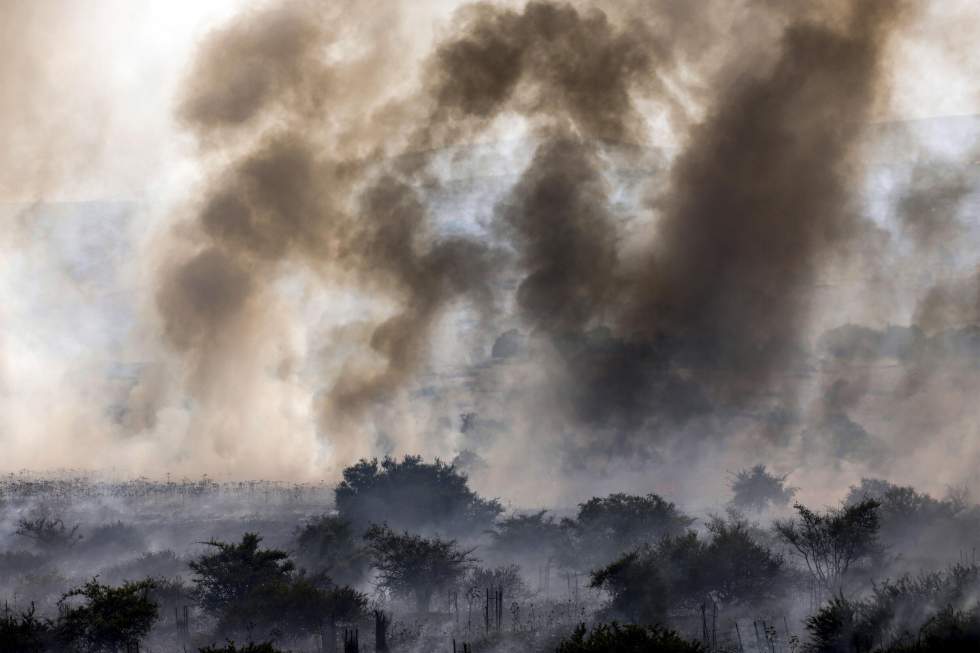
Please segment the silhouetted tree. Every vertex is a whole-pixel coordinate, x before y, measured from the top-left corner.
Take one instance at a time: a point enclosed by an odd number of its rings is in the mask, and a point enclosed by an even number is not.
[[[674,609],[694,609],[710,596],[729,604],[755,604],[778,599],[787,588],[782,558],[751,538],[747,521],[736,518],[726,521],[716,517],[709,525],[710,538],[703,540],[694,532],[664,538],[655,545],[643,545],[607,566],[594,572],[591,581],[591,586],[607,590],[611,596],[610,611],[639,623],[661,623],[666,621],[668,612]]]
[[[731,512],[726,520],[715,516],[706,524],[709,536],[702,563],[710,591],[715,597],[726,603],[739,603],[756,604],[780,599],[789,588],[789,583],[782,554],[774,552],[753,536],[751,524],[737,513]]]
[[[360,618],[367,603],[365,596],[348,586],[337,587],[324,574],[312,575],[296,573],[294,565],[284,551],[260,548],[261,537],[247,532],[240,543],[234,544],[213,541],[208,544],[218,550],[190,563],[202,608],[217,619],[219,634],[251,635],[255,630],[263,637],[273,638],[318,634],[326,628],[325,639],[330,642],[337,623]]]
[[[760,512],[771,507],[783,507],[788,505],[795,495],[797,488],[785,486],[786,476],[777,476],[768,472],[765,466],[760,464],[748,469],[743,469],[736,473],[731,485],[734,495],[731,503],[738,510]]]
[[[503,509],[498,501],[482,499],[468,487],[466,476],[437,459],[433,464],[424,463],[421,457],[407,456],[401,462],[388,458],[381,460],[363,460],[343,471],[343,480],[335,490],[336,505],[340,515],[360,529],[371,523],[386,523],[399,530],[426,531],[437,529],[443,532],[462,533],[489,529]]]
[[[656,626],[643,627],[635,625],[620,625],[616,623],[597,625],[589,632],[583,624],[577,627],[571,637],[561,642],[557,649],[557,653],[699,653],[704,650],[699,643],[687,641],[671,630]]]
[[[880,505],[875,499],[868,499],[852,505],[845,505],[822,514],[812,511],[799,503],[794,506],[800,516],[796,519],[791,519],[775,522],[774,529],[788,543],[804,562],[811,574],[829,594],[838,594],[845,589],[849,573],[863,565],[873,562],[882,551],[878,542],[879,520],[878,510]]]
[[[602,498],[593,498],[580,505],[576,520],[563,520],[563,526],[571,535],[571,547],[564,550],[562,556],[564,566],[585,569],[589,569],[607,562],[621,553],[645,544],[653,543],[665,536],[680,536],[694,523],[693,519],[685,515],[672,503],[655,494],[640,496],[618,493]]]
[[[362,580],[367,571],[369,560],[354,532],[352,524],[343,518],[324,515],[310,520],[297,529],[295,534],[298,562],[315,572],[326,574],[337,584],[356,584]]]
[[[57,626],[57,637],[70,650],[95,653],[113,653],[126,650],[127,645],[136,644],[149,633],[158,616],[158,607],[149,595],[154,586],[152,581],[129,582],[117,587],[100,584],[94,579],[66,593],[60,602],[65,608]],[[72,599],[83,599],[82,605],[76,605]]]
[[[455,585],[474,561],[470,555],[472,551],[460,550],[455,540],[445,540],[438,538],[427,538],[406,532],[397,533],[386,526],[373,525],[364,536],[368,543],[373,567],[379,572],[379,584],[397,595],[414,596],[418,612],[428,612],[433,593]]]
[[[560,524],[556,523],[553,517],[546,516],[547,512],[543,510],[535,513],[513,515],[500,520],[490,533],[492,541],[490,551],[497,560],[530,560],[534,564],[544,564],[550,559],[557,557],[567,544],[568,535]]]
[[[216,550],[212,553],[204,555],[188,564],[195,575],[196,594],[204,611],[217,619],[220,633],[237,633],[249,631],[257,625],[270,626],[270,612],[267,604],[275,595],[283,593],[283,587],[289,583],[295,566],[286,553],[279,550],[258,548],[262,538],[253,533],[246,533],[240,543],[232,544],[212,540],[206,544]]]

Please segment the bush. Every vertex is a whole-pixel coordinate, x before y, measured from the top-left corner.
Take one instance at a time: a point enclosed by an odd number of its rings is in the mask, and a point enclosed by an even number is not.
[[[567,533],[552,517],[546,516],[547,512],[543,510],[535,513],[513,515],[499,521],[490,533],[492,540],[491,551],[496,560],[507,561],[516,559],[529,560],[534,564],[543,564],[559,555],[567,540]]]
[[[195,575],[196,594],[204,611],[217,619],[220,634],[235,634],[249,630],[255,625],[274,628],[266,622],[275,621],[268,608],[268,600],[290,581],[294,566],[285,552],[273,549],[263,549],[259,547],[262,538],[253,533],[246,533],[240,543],[208,542],[214,553],[204,555],[188,564]]]
[[[60,603],[66,607],[57,627],[58,639],[67,644],[70,650],[98,652],[105,651],[113,653],[139,641],[147,635],[158,616],[158,607],[149,595],[154,586],[151,580],[125,584],[118,587],[103,585],[93,580],[65,594]],[[85,601],[80,607],[71,605],[69,599],[80,598]]]
[[[709,596],[729,604],[755,604],[778,599],[787,586],[782,557],[752,539],[747,522],[733,515],[729,522],[716,517],[709,525],[710,539],[702,540],[694,531],[681,536],[665,537],[656,545],[643,545],[592,574],[591,586],[607,590],[612,596],[610,607],[614,614],[639,623],[663,623],[670,609],[694,609]]]
[[[672,503],[655,494],[640,496],[618,493],[602,498],[593,498],[579,506],[579,511],[575,520],[564,520],[563,525],[572,535],[572,549],[564,552],[563,563],[568,567],[587,569],[607,563],[621,553],[643,545],[653,543],[666,536],[679,536],[686,532],[695,520],[684,514]]]
[[[906,651],[956,650],[967,643],[980,641],[980,606],[976,603],[980,590],[980,567],[973,565],[956,565],[943,572],[923,574],[915,577],[906,576],[894,581],[887,581],[875,587],[871,596],[863,600],[849,600],[841,596],[834,598],[806,621],[810,635],[809,649],[815,653],[862,652],[875,650]],[[961,650],[978,650],[967,647]]]
[[[859,603],[850,601],[842,596],[831,598],[827,604],[806,620],[806,627],[810,634],[810,640],[807,649],[813,653],[859,653],[870,650],[873,635],[867,630],[867,624],[862,623],[861,614],[863,606]]]
[[[0,651],[7,653],[42,653],[52,649],[53,643],[53,625],[50,620],[40,619],[35,616],[35,609],[33,603],[31,608],[27,611],[17,615],[5,611],[0,620]]]
[[[295,573],[295,567],[284,551],[260,548],[261,537],[247,532],[240,543],[234,544],[213,541],[208,544],[217,550],[212,554],[204,555],[189,564],[195,574],[196,593],[204,610],[218,621],[218,634],[225,636],[247,634],[257,631],[264,637],[276,638],[281,636],[308,635],[318,632],[322,626],[357,618],[366,606],[367,598],[349,587],[335,587],[328,578]]]
[[[699,643],[686,641],[673,631],[659,627],[642,627],[634,625],[621,626],[614,622],[608,625],[600,624],[589,633],[584,624],[578,626],[570,638],[561,642],[557,649],[557,653],[700,653],[704,650]]]
[[[814,578],[829,595],[841,593],[851,580],[855,572],[878,562],[882,552],[878,537],[880,525],[879,512],[880,503],[873,499],[867,499],[858,503],[828,510],[824,513],[817,513],[800,504],[794,506],[798,513],[798,518],[775,522],[774,529],[793,549],[803,561]]]

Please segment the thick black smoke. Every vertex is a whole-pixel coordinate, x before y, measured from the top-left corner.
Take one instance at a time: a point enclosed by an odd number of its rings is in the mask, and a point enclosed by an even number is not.
[[[780,43],[781,52],[769,72],[726,81],[704,121],[694,129],[654,207],[659,214],[651,247],[636,260],[621,260],[601,186],[580,173],[588,159],[566,147],[563,156],[550,156],[554,143],[541,149],[502,213],[508,225],[515,225],[526,276],[518,289],[518,302],[531,325],[557,335],[569,369],[562,379],[568,386],[573,412],[600,430],[591,447],[634,455],[693,417],[732,416],[747,408],[769,410],[774,404],[794,402],[795,375],[805,364],[805,335],[816,277],[834,254],[866,228],[857,208],[861,140],[878,93],[886,38],[900,16],[900,6],[859,5],[843,22],[791,21]],[[568,118],[584,133],[593,122],[576,122],[574,112]],[[626,117],[632,114],[627,103],[613,102]],[[564,105],[559,99],[552,109],[560,116]],[[619,81],[627,89],[634,76],[628,75]]]

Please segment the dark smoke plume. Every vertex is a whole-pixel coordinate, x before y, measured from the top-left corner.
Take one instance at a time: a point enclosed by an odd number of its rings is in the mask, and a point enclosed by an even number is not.
[[[667,334],[683,342],[685,362],[702,371],[708,386],[729,397],[768,388],[776,371],[792,361],[801,343],[814,276],[830,250],[854,235],[859,219],[855,210],[853,181],[860,164],[857,146],[878,89],[882,47],[890,26],[895,22],[895,5],[857,4],[845,33],[812,23],[791,24],[783,37],[781,54],[772,71],[764,77],[736,81],[718,100],[707,121],[695,130],[689,146],[674,167],[669,195],[662,199],[663,220],[658,224],[655,250],[631,289],[627,320],[629,327],[646,336]]]
[[[693,129],[688,145],[675,164],[665,193],[658,197],[652,249],[638,260],[619,260],[604,195],[582,175],[571,177],[588,159],[570,152],[548,158],[555,145],[541,149],[502,213],[508,225],[519,225],[517,243],[527,275],[518,290],[518,303],[531,325],[564,336],[559,345],[569,370],[561,378],[568,388],[574,413],[599,430],[591,448],[634,455],[687,420],[712,414],[721,418],[745,407],[764,407],[773,400],[793,402],[793,382],[779,371],[799,371],[805,362],[805,329],[816,275],[840,247],[857,237],[864,227],[856,205],[861,156],[860,142],[882,82],[879,78],[886,37],[900,15],[899,7],[860,5],[842,28],[805,19],[791,22],[782,39],[780,54],[769,73],[728,80],[703,123]],[[595,121],[576,122],[572,111],[569,119],[584,133]],[[625,117],[632,115],[627,103],[614,103]],[[632,74],[617,79],[628,90]],[[553,110],[562,116],[560,99]]]
[[[206,151],[229,163],[214,173],[202,193],[193,224],[199,238],[191,252],[167,268],[157,297],[169,337],[196,365],[209,366],[210,341],[232,337],[227,325],[254,318],[264,293],[286,265],[304,265],[330,284],[347,284],[394,307],[370,326],[364,342],[384,362],[379,366],[346,365],[321,406],[325,425],[355,415],[400,387],[427,360],[434,326],[447,308],[462,299],[486,316],[497,302],[506,263],[516,267],[519,315],[531,332],[550,341],[560,363],[553,382],[567,388],[572,416],[598,429],[590,448],[612,452],[644,450],[643,439],[696,416],[757,404],[774,392],[791,399],[792,387],[780,389],[779,370],[799,366],[814,277],[831,253],[860,229],[853,188],[862,162],[858,145],[882,81],[879,77],[886,38],[901,13],[901,3],[860,3],[845,17],[789,18],[778,56],[766,72],[723,79],[703,121],[693,128],[662,193],[656,196],[650,248],[625,257],[602,161],[612,143],[643,143],[648,139],[636,98],[656,99],[676,114],[666,80],[675,72],[676,54],[705,39],[686,22],[671,44],[670,21],[690,21],[684,12],[608,14],[554,2],[530,2],[520,11],[479,4],[462,9],[450,33],[428,58],[417,93],[387,104],[355,83],[350,70],[367,63],[333,64],[323,53],[338,37],[331,14],[294,3],[248,15],[211,37],[189,79],[180,114]],[[442,234],[433,224],[430,203],[439,183],[430,168],[440,148],[469,142],[502,116],[517,114],[528,122],[538,146],[530,165],[496,210],[495,242]],[[362,139],[361,124],[339,129],[330,116],[356,113],[363,101],[365,114],[390,116],[374,136]],[[364,61],[380,64],[375,52]]]

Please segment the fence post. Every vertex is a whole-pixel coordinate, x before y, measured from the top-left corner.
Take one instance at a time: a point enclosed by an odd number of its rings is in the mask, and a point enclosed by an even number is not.
[[[374,610],[375,624],[375,649],[376,653],[387,653],[389,649],[387,643],[387,630],[390,620],[383,610],[378,609]]]

